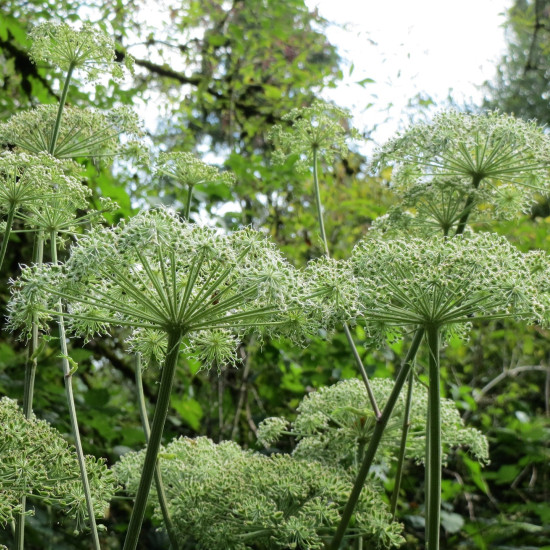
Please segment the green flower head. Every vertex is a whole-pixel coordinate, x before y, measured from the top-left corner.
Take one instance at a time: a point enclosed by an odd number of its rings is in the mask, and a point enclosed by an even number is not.
[[[91,109],[83,110],[65,106],[62,122],[52,155],[59,159],[74,159],[82,157],[101,159],[129,153],[135,154],[136,140],[142,136],[141,126],[135,113],[126,107],[117,108],[105,114],[97,110]],[[43,105],[34,109],[16,114],[5,123],[0,125],[0,142],[16,146],[21,150],[32,153],[50,152],[52,137],[58,110],[57,105]],[[122,135],[126,136],[124,144],[120,139]]]
[[[197,185],[220,182],[229,186],[234,185],[235,177],[231,172],[221,172],[215,167],[204,163],[193,154],[184,152],[173,152],[171,153],[161,153],[158,158],[156,168],[157,173],[169,176],[175,180],[178,185],[184,188],[190,189]]]
[[[0,463],[0,525],[12,520],[19,510],[20,497],[28,496],[61,509],[70,516],[76,518],[78,529],[83,526],[87,516],[87,509],[81,485],[80,470],[75,450],[46,422],[35,418],[27,419],[14,401],[4,397],[0,401],[0,443],[2,451],[2,459]],[[86,467],[91,486],[95,514],[100,517],[105,515],[116,488],[113,472],[106,466],[104,460],[86,456]]]
[[[351,260],[356,277],[360,280],[361,301],[367,313],[366,318],[394,327],[426,326],[466,329],[473,320],[480,318],[490,319],[510,317],[545,324],[548,314],[548,302],[541,280],[547,280],[550,274],[550,262],[547,256],[537,258],[537,271],[533,267],[531,255],[521,253],[503,237],[487,233],[451,237],[426,239],[397,237],[388,241],[366,238],[354,248]]]
[[[32,60],[36,63],[43,62],[54,65],[65,71],[76,69],[85,73],[90,81],[95,79],[101,74],[108,74],[117,80],[122,79],[125,74],[120,63],[115,62],[115,42],[100,29],[88,23],[84,23],[81,29],[77,30],[64,23],[59,23],[48,21],[34,27],[30,33],[32,44],[29,54]],[[125,59],[125,65],[133,74],[133,59],[126,54]]]
[[[355,139],[359,138],[358,132],[348,127],[346,122],[350,117],[350,113],[345,110],[321,101],[315,101],[312,106],[293,110],[281,118],[291,126],[287,129],[280,125],[273,126],[269,136],[275,147],[274,158],[275,162],[282,164],[289,155],[298,155],[296,166],[299,171],[306,172],[312,168],[314,153],[325,159],[328,163],[332,163],[335,153],[346,158],[348,154],[347,140],[350,136]]]
[[[268,241],[257,238],[255,248],[244,246],[237,236],[225,236],[212,229],[185,222],[167,210],[155,210],[142,213],[112,229],[96,228],[79,240],[64,266],[31,267],[23,269],[20,279],[13,283],[13,294],[10,309],[11,326],[29,329],[33,316],[45,324],[53,314],[56,300],[64,299],[67,305],[67,327],[74,333],[89,338],[114,326],[129,327],[133,332],[130,345],[148,357],[158,358],[164,352],[168,334],[178,334],[196,344],[196,353],[206,367],[220,367],[222,363],[233,361],[239,335],[252,330],[262,334],[277,335],[277,326],[283,324],[287,310],[297,307],[305,284],[296,270],[282,258]],[[264,274],[273,270],[275,266],[283,275],[266,279]],[[135,343],[144,335],[148,337],[140,344]]]
[[[283,433],[290,435],[298,441],[293,453],[296,458],[314,460],[353,469],[357,465],[359,448],[370,440],[376,421],[362,382],[356,378],[339,382],[335,385],[323,387],[305,397],[297,408],[297,416],[289,428],[286,420],[279,418],[268,418],[259,425],[258,438],[262,443],[271,445],[277,441]],[[441,404],[444,421],[443,444],[447,454],[451,448],[463,445],[468,446],[472,454],[482,462],[488,462],[488,441],[478,430],[465,427],[456,406],[451,399],[443,399]],[[408,455],[419,463],[425,459],[425,423],[427,407],[427,389],[416,383],[413,392],[408,449]],[[405,396],[401,395],[384,434],[378,456],[380,460],[395,460],[399,450],[399,434],[401,430],[405,408]],[[389,379],[374,379],[370,382],[377,401],[382,407],[386,402],[395,384]]]
[[[430,201],[431,216],[446,218],[445,225],[449,222],[456,223],[456,211],[465,214],[473,210],[489,208],[500,217],[510,217],[522,212],[526,212],[537,196],[548,192],[550,137],[533,122],[526,122],[509,115],[493,112],[477,115],[449,111],[437,114],[431,123],[418,123],[377,150],[372,163],[373,168],[380,170],[389,164],[393,166],[392,183],[397,191],[406,194],[406,199],[413,207],[425,210]],[[432,200],[428,194],[433,191],[435,195]]]
[[[306,550],[322,550],[339,523],[341,513],[352,486],[349,474],[344,469],[314,460],[300,460],[288,455],[267,456],[243,450],[235,442],[228,441],[217,444],[204,437],[192,439],[182,437],[173,441],[159,453],[159,461],[174,528],[178,535],[189,540],[193,548],[204,550],[223,548],[230,550],[243,550],[253,548],[260,550],[287,549]],[[400,524],[393,521],[377,490],[368,482],[363,489],[356,510],[356,520],[350,537],[363,537],[368,548],[391,548],[403,542]],[[127,453],[115,467],[117,477],[130,494],[136,492],[145,452]],[[155,505],[155,516],[161,520],[158,500],[153,497],[150,502]]]

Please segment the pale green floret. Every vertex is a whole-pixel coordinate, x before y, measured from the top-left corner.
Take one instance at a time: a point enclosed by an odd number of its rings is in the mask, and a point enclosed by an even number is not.
[[[322,549],[333,534],[340,519],[340,514],[351,488],[351,481],[344,470],[315,461],[299,460],[288,455],[274,455],[270,457],[243,450],[233,442],[214,443],[209,439],[203,437],[195,439],[180,438],[173,441],[158,455],[173,524],[178,535],[196,548],[206,550],[221,548],[229,550]],[[377,492],[368,483],[364,488],[356,510],[356,523],[346,534],[349,540],[363,535],[367,548],[392,548],[402,543],[401,525],[393,521]],[[119,482],[124,483],[129,494],[136,491],[144,452],[126,454],[114,467]],[[152,497],[157,518],[162,518],[155,501]]]
[[[289,430],[283,418],[266,419],[260,426],[259,435],[263,444],[274,444],[283,433],[293,436],[298,442],[293,454],[297,458],[320,461],[324,463],[355,469],[360,462],[362,451],[370,441],[376,422],[362,382],[356,379],[349,379],[308,394],[297,408],[297,416]],[[478,430],[465,427],[454,402],[448,399],[441,399],[442,421],[442,441],[445,455],[457,446],[467,446],[474,457],[484,463],[488,463],[488,441]],[[420,462],[425,459],[425,430],[427,410],[427,389],[416,383],[413,390],[407,457]],[[399,444],[405,406],[405,396],[401,394],[383,436],[377,456],[379,462],[385,460],[395,460],[399,451]],[[391,379],[374,379],[370,382],[377,401],[383,408],[395,384]]]
[[[52,156],[59,159],[74,159],[82,157],[100,159],[126,154],[136,155],[136,142],[132,141],[142,136],[142,129],[136,114],[130,108],[121,107],[106,113],[92,109],[81,110],[73,107],[65,106],[62,120]],[[19,149],[32,153],[49,152],[58,111],[58,105],[42,105],[34,109],[17,113],[6,122],[0,125],[0,143],[16,145]],[[128,141],[120,142],[123,134]]]
[[[290,124],[289,128],[278,125],[274,126],[270,133],[270,139],[275,145],[273,156],[275,162],[283,164],[289,156],[295,155],[299,157],[296,163],[296,167],[299,171],[306,172],[310,170],[312,166],[314,150],[320,158],[324,158],[327,163],[331,164],[336,154],[343,158],[347,158],[348,152],[347,139],[350,137],[354,139],[360,139],[357,130],[348,128],[347,121],[351,116],[349,112],[333,105],[322,101],[315,101],[312,106],[293,110],[281,118]]]
[[[87,509],[81,483],[80,471],[75,451],[47,422],[33,418],[27,420],[15,402],[5,397],[0,400],[0,448],[2,459],[0,463],[0,524],[4,525],[9,521],[13,521],[16,514],[20,511],[19,504],[21,497],[26,496],[49,505],[54,505],[76,520],[78,529],[83,528],[87,515]],[[106,466],[104,460],[88,456],[86,462],[96,516],[104,517],[116,488],[114,475]]]
[[[156,170],[158,174],[166,175],[172,178],[183,188],[192,188],[197,185],[202,185],[212,183],[222,183],[229,186],[233,185],[235,181],[235,175],[229,172],[220,172],[216,167],[206,164],[191,153],[181,152],[173,152],[171,153],[161,153],[157,159]]]
[[[342,325],[342,323],[353,321],[363,313],[360,303],[359,283],[352,274],[351,265],[346,261],[332,259],[325,256],[308,263],[305,273],[312,291],[309,307],[317,312],[317,317],[322,320],[323,327],[330,330]]]
[[[115,44],[113,39],[105,34],[102,30],[88,23],[84,23],[81,29],[74,29],[66,24],[49,21],[35,26],[30,33],[32,44],[29,53],[32,60],[36,63],[42,62],[54,65],[65,71],[76,69],[85,73],[89,81],[96,79],[100,74],[110,74],[116,81],[124,78],[124,72],[121,64],[115,61]],[[133,75],[133,60],[131,56],[125,55],[125,66]]]
[[[13,295],[10,304],[10,326],[30,331],[33,312],[44,325],[51,315],[59,298],[64,299],[67,307],[66,318],[68,330],[86,338],[106,332],[112,326],[128,327],[135,331],[130,339],[131,347],[136,350],[136,339],[143,334],[153,335],[158,331],[167,335],[176,333],[197,338],[197,353],[208,368],[218,361],[231,361],[240,335],[253,330],[261,334],[277,335],[277,327],[285,322],[287,311],[299,304],[304,285],[298,272],[280,256],[268,241],[258,239],[254,248],[237,245],[234,237],[228,237],[208,228],[185,222],[165,209],[142,213],[112,229],[94,228],[73,247],[67,263],[61,267],[51,266],[24,268],[20,278],[13,285]],[[272,272],[274,267],[283,273],[266,281],[265,272]],[[156,349],[146,354],[157,358],[164,344],[157,342]]]
[[[519,251],[503,237],[493,234],[481,233],[447,238],[423,239],[404,237],[387,240],[365,238],[353,250],[351,259],[355,275],[360,280],[361,302],[368,313],[367,318],[395,327],[417,326],[446,328],[454,325],[460,332],[476,319],[514,318],[536,323],[547,323],[548,312],[540,281],[541,277],[548,278],[550,263],[547,256],[540,256],[542,275],[533,276],[530,256]]]
[[[256,434],[258,441],[266,447],[269,447],[281,439],[282,435],[288,432],[290,424],[286,419],[279,417],[270,417],[265,419],[260,423]]]
[[[392,183],[399,192],[407,194],[406,200],[422,211],[429,203],[432,217],[449,217],[459,227],[456,209],[457,203],[468,219],[470,212],[488,208],[499,217],[510,218],[528,210],[537,196],[548,194],[550,138],[535,122],[527,122],[499,112],[490,112],[480,115],[474,115],[452,111],[438,113],[431,123],[419,123],[390,141],[376,152],[372,165],[376,169],[381,169],[389,164],[393,165]],[[441,196],[442,188],[439,180],[445,181],[445,193]],[[448,201],[452,201],[451,212],[445,212]],[[432,190],[436,196],[430,197]]]

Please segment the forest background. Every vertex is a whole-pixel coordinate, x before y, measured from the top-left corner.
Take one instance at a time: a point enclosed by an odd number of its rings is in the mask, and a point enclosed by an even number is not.
[[[245,224],[266,231],[296,266],[323,254],[314,211],[311,175],[298,174],[289,163],[276,167],[270,159],[272,145],[266,138],[271,127],[293,108],[310,104],[325,88],[338,86],[343,76],[339,53],[324,35],[325,21],[301,0],[263,2],[247,0],[165,2],[163,30],[155,29],[147,21],[147,4],[138,0],[107,2],[42,2],[0,1],[0,120],[38,104],[56,103],[61,75],[29,61],[27,32],[34,24],[52,18],[73,22],[87,17],[116,38],[120,60],[129,52],[136,58],[136,78],[121,85],[109,80],[93,89],[74,83],[69,93],[73,105],[106,108],[129,104],[148,119],[148,143],[159,151],[192,151],[236,173],[236,184],[230,189],[221,183],[196,187],[190,218],[232,231]],[[547,331],[499,322],[474,330],[467,344],[452,340],[445,349],[444,392],[457,403],[466,421],[489,436],[491,464],[483,469],[460,450],[451,456],[443,472],[443,548],[505,549],[550,548],[550,345]],[[259,448],[254,434],[262,418],[280,415],[290,417],[305,393],[356,375],[344,335],[313,340],[301,353],[282,342],[259,343],[243,341],[241,366],[204,372],[195,361],[180,359],[165,437],[205,435],[216,441],[231,439],[246,447]],[[144,446],[135,391],[133,366],[120,349],[121,333],[108,340],[72,341],[71,357],[80,364],[75,391],[85,452],[115,462],[124,452]],[[546,0],[517,0],[507,15],[507,51],[494,80],[486,84],[484,104],[461,106],[466,111],[496,109],[544,124],[550,123],[550,2]],[[355,151],[348,159],[323,168],[323,195],[328,239],[335,258],[345,258],[373,221],[393,204],[384,174],[376,178],[365,172],[367,159]],[[167,180],[156,180],[144,169],[88,164],[86,177],[96,196],[108,196],[117,201],[121,209],[110,216],[113,223],[147,205],[169,205],[183,210],[187,193]],[[70,434],[56,352],[46,349],[37,376],[34,411],[64,434]],[[87,548],[86,536],[75,536],[70,520],[58,526],[48,508],[37,508],[35,516],[28,519],[27,548]],[[495,228],[523,250],[539,248],[550,252],[550,203],[542,201],[522,220],[500,224]],[[420,515],[422,466],[408,463],[398,515],[407,528],[407,548],[416,549],[423,530]],[[23,344],[6,330],[0,336],[0,395],[22,398],[24,359]],[[373,351],[362,345],[365,336],[358,328],[355,336],[370,377],[392,377],[403,354],[400,343]],[[7,280],[30,255],[32,240],[18,233],[3,265],[0,299],[5,305],[9,294]],[[129,503],[118,499],[106,520],[105,548],[116,549],[129,517]],[[141,541],[146,549],[165,548],[165,538],[149,520]],[[144,371],[147,402],[154,404],[157,390],[154,372]],[[412,117],[424,118],[427,100]],[[367,140],[372,129],[360,128]]]

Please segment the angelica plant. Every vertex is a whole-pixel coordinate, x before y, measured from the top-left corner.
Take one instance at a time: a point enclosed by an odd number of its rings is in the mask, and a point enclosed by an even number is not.
[[[451,333],[465,337],[472,323],[481,320],[510,318],[526,322],[546,323],[549,309],[547,296],[540,288],[547,288],[550,274],[550,262],[548,258],[519,252],[505,238],[486,233],[427,240],[422,239],[398,238],[387,241],[366,238],[354,248],[351,259],[355,274],[361,281],[361,302],[369,313],[369,318],[395,330],[417,330],[412,347],[415,354],[425,333],[428,347],[429,367],[426,466],[426,539],[431,550],[439,548],[439,522],[441,491],[441,407],[439,361],[441,338]],[[369,471],[377,449],[400,392],[409,375],[411,361],[401,368],[392,391],[366,450],[344,518],[331,546],[335,550],[338,546],[353,511],[353,499],[357,495]]]
[[[360,463],[365,446],[371,440],[377,420],[370,408],[362,383],[356,379],[342,380],[332,386],[323,387],[305,397],[298,406],[296,419],[290,423],[281,418],[266,418],[258,427],[258,440],[266,446],[273,446],[283,435],[292,436],[297,442],[292,454],[297,458],[320,461],[329,465],[336,464],[355,474]],[[488,441],[478,430],[465,427],[455,404],[451,399],[441,399],[442,428],[442,443],[446,450],[459,446],[466,446],[474,457],[481,462],[488,462]],[[428,394],[425,387],[418,383],[413,386],[409,425],[408,456],[418,462],[424,462],[426,437],[425,426]],[[382,438],[377,456],[378,462],[396,460],[399,450],[399,433],[406,410],[405,396],[400,395]],[[377,400],[382,406],[386,403],[394,385],[392,379],[373,379],[371,383]]]
[[[218,182],[228,185],[232,185],[235,181],[235,175],[229,172],[220,172],[216,167],[206,164],[191,153],[179,152],[174,152],[170,153],[161,153],[157,159],[156,168],[157,173],[168,176],[174,180],[178,186],[185,188],[186,192],[186,201],[183,218],[189,219],[191,204],[192,193],[195,186]]]
[[[226,548],[230,550],[242,550],[253,548],[260,550],[285,549],[322,549],[334,531],[351,484],[349,477],[345,471],[337,466],[287,455],[267,456],[243,450],[235,443],[228,441],[217,444],[204,437],[192,439],[182,437],[172,441],[159,453],[159,463],[166,486],[171,515],[180,541],[186,541],[201,549]],[[395,547],[402,543],[401,525],[393,521],[375,487],[367,486],[358,504],[354,526],[346,535],[350,542],[361,537],[373,548]],[[117,478],[131,495],[137,491],[145,451],[125,454],[114,468]],[[157,506],[154,515],[160,516]]]
[[[345,158],[348,153],[347,137],[358,138],[360,134],[353,128],[348,128],[345,121],[349,119],[350,115],[347,111],[321,101],[315,101],[312,106],[299,109],[293,109],[289,114],[284,116],[283,120],[290,123],[290,128],[284,128],[280,125],[273,126],[269,137],[275,143],[274,160],[278,163],[284,163],[288,156],[297,156],[296,167],[298,171],[306,172],[312,167],[315,199],[319,228],[325,255],[328,259],[330,255],[324,224],[323,213],[318,173],[318,162],[320,158],[332,163],[335,153]],[[380,412],[365,369],[355,344],[346,319],[342,324],[355,361],[364,383],[375,414],[379,416]]]
[[[163,357],[162,377],[143,470],[125,545],[126,549],[135,548],[144,513],[168,408],[177,359],[184,340],[188,340],[187,348],[196,341],[195,353],[205,362],[204,367],[216,366],[235,357],[238,337],[252,329],[262,336],[280,333],[301,338],[299,332],[307,329],[307,317],[300,327],[288,313],[302,304],[305,284],[297,271],[282,258],[274,246],[252,230],[244,230],[229,236],[220,235],[214,230],[187,223],[164,209],[142,213],[112,229],[96,228],[80,239],[64,265],[33,266],[23,269],[21,276],[14,284],[10,304],[10,326],[30,329],[34,318],[45,331],[52,317],[59,315],[66,319],[68,331],[85,338],[107,333],[112,326],[131,328],[130,346],[139,340],[144,358],[149,356],[143,332],[153,335],[154,353]],[[67,309],[62,312],[56,306],[58,300],[63,300]]]
[[[437,221],[447,235],[452,227],[457,235],[463,233],[470,215],[486,205],[498,214],[508,216],[528,210],[536,196],[548,193],[548,158],[550,151],[550,137],[534,122],[526,122],[509,115],[493,112],[477,115],[449,111],[437,114],[431,123],[418,123],[391,140],[377,151],[372,162],[373,167],[379,169],[389,164],[393,164],[392,185],[400,192],[405,192],[409,201],[424,215]],[[442,200],[431,202],[431,190],[426,186],[436,186],[438,193],[443,193]],[[456,204],[460,204],[460,212],[456,211]]]
[[[45,421],[26,417],[14,401],[5,397],[0,400],[0,446],[2,457],[0,464],[0,524],[4,525],[22,513],[31,513],[21,508],[21,497],[27,496],[64,510],[69,517],[75,518],[78,530],[83,528],[87,519],[88,511],[82,486],[78,459],[74,448],[65,441],[60,434]],[[98,460],[91,456],[85,458],[94,504],[94,514],[101,518],[105,515],[116,488],[113,472],[107,467],[102,459]]]

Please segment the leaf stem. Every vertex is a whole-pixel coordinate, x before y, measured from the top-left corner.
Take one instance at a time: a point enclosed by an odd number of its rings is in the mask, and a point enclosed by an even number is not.
[[[124,545],[123,550],[135,550],[139,536],[145,513],[149,493],[153,478],[164,427],[169,407],[171,393],[179,352],[180,345],[183,333],[180,329],[168,333],[168,352],[163,367],[159,391],[142,473]]]
[[[185,221],[189,221],[192,194],[193,186],[188,185],[187,192],[185,207],[183,218]]]
[[[1,250],[0,251],[0,269],[2,268],[11,232],[13,221],[15,215],[16,209],[16,204],[11,202],[6,222],[6,227],[4,233]]]
[[[463,213],[459,220],[455,234],[456,235],[463,234],[467,222],[474,202],[474,193],[472,192],[467,198],[463,211]],[[478,189],[483,177],[478,175],[473,176],[472,185],[476,191]]]
[[[32,408],[35,380],[39,350],[39,336],[37,323],[33,320],[31,332],[32,335],[25,366],[25,375],[23,395],[23,412],[26,419],[32,418]],[[24,550],[26,496],[24,495],[20,499],[21,511],[17,518],[15,536],[16,546],[17,550]],[[42,265],[44,244],[42,230],[35,235],[35,246],[33,254],[33,259],[35,264]],[[5,235],[6,242],[10,235]]]
[[[160,465],[157,460],[154,475],[155,483],[160,507],[172,549],[177,550],[178,546],[178,540],[175,534],[173,525],[169,511],[161,472]],[[135,353],[135,378],[138,395],[138,401],[141,420],[144,433],[147,444],[149,444],[150,434],[150,429],[143,386],[141,360],[140,354]]]
[[[328,547],[328,550],[338,550],[343,539],[348,525],[363,487],[365,481],[370,469],[387,424],[390,418],[401,391],[408,377],[425,331],[423,327],[419,327],[416,331],[413,340],[396,379],[394,386],[380,417],[377,419],[371,439],[365,453],[361,467],[358,472],[351,492],[343,512],[340,523],[332,540]]]
[[[72,378],[74,370],[69,363],[69,360],[63,315],[63,309],[62,302],[60,299],[57,303],[59,336],[61,351],[62,364],[64,376],[65,390],[68,406],[73,438],[80,470],[82,486],[85,498],[87,510],[89,517],[89,525],[95,550],[100,550],[100,545],[98,532],[96,523],[92,497],[86,467],[85,458],[80,437],[76,410],[72,386]],[[51,258],[53,264],[57,264],[57,252],[56,231],[52,231],[50,236],[51,244]]]

